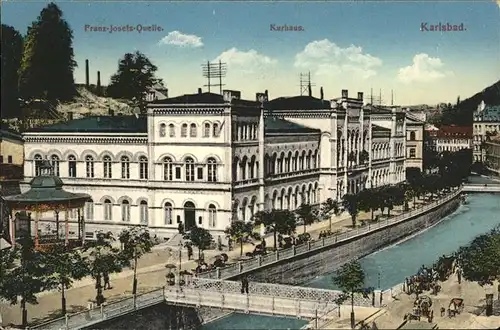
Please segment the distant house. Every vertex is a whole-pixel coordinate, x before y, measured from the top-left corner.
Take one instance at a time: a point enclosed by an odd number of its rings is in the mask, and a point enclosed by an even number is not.
[[[167,99],[168,97],[168,89],[162,84],[158,83],[148,90],[146,97],[146,101],[151,102],[153,101]]]
[[[489,135],[494,135],[500,132],[500,105],[488,105],[482,100],[474,114],[473,121],[473,153],[474,161],[479,162],[483,162],[486,155],[486,150],[484,150],[483,145]]]
[[[12,164],[20,166],[23,165],[24,159],[24,149],[22,136],[18,133],[12,130],[6,129],[0,129],[0,164]]]

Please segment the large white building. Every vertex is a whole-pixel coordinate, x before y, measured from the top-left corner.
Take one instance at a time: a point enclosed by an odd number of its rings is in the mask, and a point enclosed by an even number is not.
[[[474,162],[484,162],[486,155],[486,149],[484,145],[489,135],[497,135],[500,131],[500,105],[486,105],[483,100],[479,105],[476,112],[474,113],[473,122],[473,158]]]
[[[25,176],[27,180],[38,174],[40,161],[45,158],[52,159],[56,175],[61,177],[67,191],[87,193],[92,196],[83,210],[88,238],[98,229],[116,231],[130,225],[147,224],[159,237],[169,237],[177,233],[179,221],[188,229],[195,225],[208,229],[214,235],[221,235],[233,219],[249,220],[256,211],[267,209],[294,209],[303,203],[318,204],[328,198],[339,199],[346,193],[355,193],[364,188],[397,183],[405,180],[405,113],[399,108],[363,106],[363,92],[355,98],[349,98],[347,90],[343,90],[341,98],[328,101],[310,95],[268,100],[268,93],[257,93],[255,101],[241,100],[240,92],[227,90],[222,94],[202,93],[200,88],[199,93],[154,101],[148,105],[147,116],[104,116],[83,118],[32,130],[24,134],[25,144]],[[41,218],[49,223],[55,217],[48,213]],[[73,231],[76,227],[76,212],[71,215]]]

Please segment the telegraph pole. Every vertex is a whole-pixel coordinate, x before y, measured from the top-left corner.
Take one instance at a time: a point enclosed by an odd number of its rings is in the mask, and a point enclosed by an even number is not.
[[[311,76],[310,72],[306,73],[300,73],[300,95],[309,95],[312,87],[316,85],[315,84],[311,82]]]
[[[227,70],[227,64],[222,62],[219,59],[218,63],[210,63],[208,60],[207,63],[202,65],[202,73],[205,78],[207,78],[207,84],[203,86],[208,87],[208,92],[211,92],[211,87],[219,87],[221,96],[222,94],[222,87],[226,85],[222,83],[222,78],[226,76]],[[218,79],[218,83],[212,83],[212,79]]]

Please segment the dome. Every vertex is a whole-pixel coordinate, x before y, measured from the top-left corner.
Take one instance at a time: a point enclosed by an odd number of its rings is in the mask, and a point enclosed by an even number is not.
[[[54,176],[39,176],[35,177],[31,180],[30,185],[32,189],[42,188],[61,189],[62,189],[63,184],[62,180],[58,177]]]

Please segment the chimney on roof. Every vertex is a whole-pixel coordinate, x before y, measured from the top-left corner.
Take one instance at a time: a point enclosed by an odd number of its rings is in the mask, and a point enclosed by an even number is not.
[[[89,87],[89,61],[87,58],[85,61],[85,75],[86,83],[85,81],[86,87]]]
[[[358,92],[358,100],[362,101],[363,99],[363,92]]]
[[[264,90],[266,91],[264,92],[266,100],[269,100],[268,94],[268,90]]]
[[[320,99],[323,100],[324,98],[323,86],[322,88],[321,86],[320,91]]]
[[[308,94],[311,98],[312,94],[312,90],[310,82],[308,85]]]
[[[344,89],[342,91],[342,98],[348,98],[348,90]]]
[[[200,88],[198,88],[198,94],[201,95],[202,93],[202,89]]]

